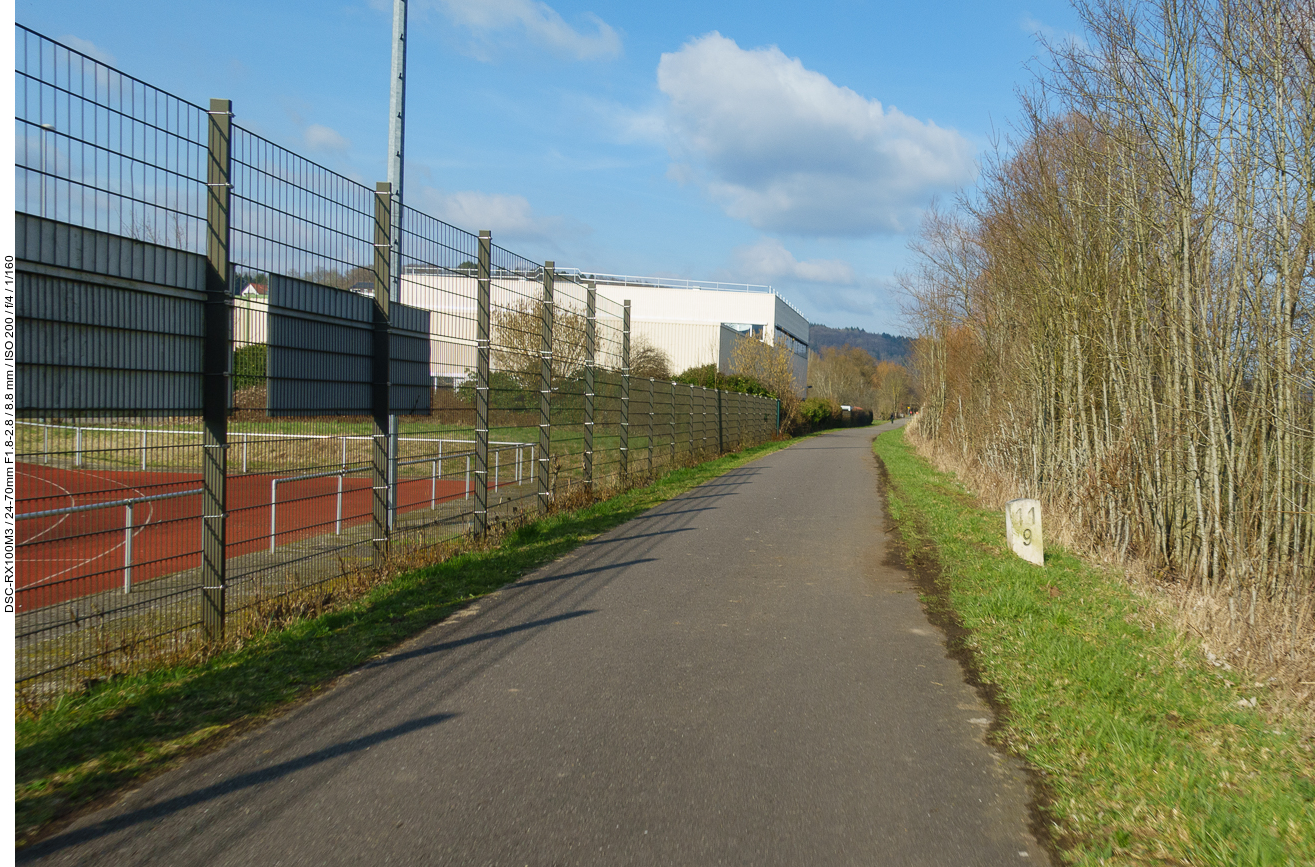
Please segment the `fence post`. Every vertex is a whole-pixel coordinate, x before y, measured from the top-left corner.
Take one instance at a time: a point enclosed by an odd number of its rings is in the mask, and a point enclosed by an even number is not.
[[[724,439],[723,404],[722,391],[719,386],[716,388],[717,432],[718,454],[723,454],[725,451]]]
[[[686,385],[686,400],[689,400],[689,457],[694,457],[694,389],[693,385]]]
[[[669,421],[670,431],[670,458],[669,467],[674,468],[676,464],[677,449],[676,438],[676,383],[673,381],[669,383],[670,391]]]
[[[477,291],[477,361],[476,396],[476,440],[474,481],[475,493],[474,532],[476,536],[483,536],[488,528],[487,502],[488,498],[487,481],[488,469],[489,419],[491,260],[491,231],[481,229],[479,236]]]
[[[551,455],[551,398],[553,353],[552,349],[553,331],[555,262],[545,261],[543,275],[543,298],[541,308],[540,418],[537,463],[537,484],[540,511],[546,511],[551,500],[550,479]]]
[[[212,98],[208,112],[207,233],[206,297],[204,308],[203,379],[202,411],[204,428],[203,455],[201,600],[203,628],[207,638],[218,642],[224,638],[226,579],[226,525],[227,427],[229,396],[230,341],[232,300],[229,281],[232,101]]]
[[[620,471],[623,481],[627,479],[629,471],[628,454],[629,449],[630,371],[631,304],[628,299],[623,304],[622,337],[622,362],[620,420]]]
[[[701,387],[700,409],[701,450],[705,455],[708,451],[708,438],[709,426],[707,417],[709,400],[710,396],[706,387]]]
[[[593,486],[593,462],[595,394],[596,312],[596,290],[594,282],[588,282],[586,289],[586,309],[584,391],[584,445],[583,466],[584,482],[586,486]]]
[[[654,423],[655,419],[654,392],[654,379],[650,376],[647,380],[647,392],[648,412],[646,436],[647,444],[647,474],[651,478],[654,472]]]
[[[124,593],[130,593],[132,586],[132,577],[133,555],[132,547],[134,522],[133,505],[131,499],[125,506],[124,568]]]
[[[374,259],[375,280],[374,287],[372,371],[372,509],[374,556],[376,565],[380,564],[387,553],[390,527],[389,516],[390,494],[389,488],[390,424],[389,404],[390,352],[389,337],[391,270],[392,185],[387,182],[376,183]]]

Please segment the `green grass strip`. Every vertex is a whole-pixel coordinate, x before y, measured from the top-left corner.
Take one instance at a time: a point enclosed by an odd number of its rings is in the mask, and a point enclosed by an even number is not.
[[[932,562],[938,571],[937,591],[927,604],[941,607],[968,632],[960,640],[1003,707],[1001,724],[993,731],[998,745],[1028,761],[1044,781],[1041,808],[1064,860],[1072,864],[1315,865],[1315,770],[1310,743],[1266,720],[1262,711],[1238,706],[1254,698],[1263,709],[1266,689],[1237,672],[1212,668],[1202,660],[1195,643],[1154,620],[1146,604],[1116,574],[1093,567],[1060,548],[1049,547],[1044,568],[1031,566],[1006,550],[1003,514],[985,510],[949,476],[933,471],[895,431],[878,437],[873,447],[887,469],[889,507],[912,561]]]
[[[37,717],[18,719],[16,741],[16,809],[18,845],[26,845],[51,829],[53,823],[92,802],[163,769],[197,748],[215,745],[226,735],[273,715],[330,684],[336,678],[474,601],[657,505],[743,464],[792,444],[788,441],[768,443],[689,468],[673,470],[648,486],[630,490],[577,511],[554,515],[520,528],[495,549],[467,553],[396,578],[343,609],[293,623],[200,665],[176,667],[116,679],[84,694],[69,695]]]

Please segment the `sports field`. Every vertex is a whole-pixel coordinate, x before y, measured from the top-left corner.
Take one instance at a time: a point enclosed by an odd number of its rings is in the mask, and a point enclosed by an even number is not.
[[[201,565],[201,474],[184,472],[91,469],[20,463],[17,478],[18,502],[17,601],[20,612],[183,571]],[[289,472],[229,476],[227,487],[226,557],[230,559],[303,539],[335,533],[372,521],[371,483],[368,471],[299,479]],[[431,508],[470,495],[467,480],[423,477],[399,480],[398,513]],[[53,512],[39,517],[22,516]]]

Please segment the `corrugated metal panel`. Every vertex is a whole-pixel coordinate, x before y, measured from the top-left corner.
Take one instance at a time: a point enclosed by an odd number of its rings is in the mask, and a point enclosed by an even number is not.
[[[722,325],[719,332],[718,371],[729,374],[735,342],[742,337],[735,329]]]
[[[368,414],[372,409],[373,300],[357,294],[297,279],[270,275],[268,313],[269,347],[267,405],[270,416],[337,414]],[[395,326],[390,341],[390,409],[404,414],[428,414],[430,404],[429,313],[396,303],[389,308]]]
[[[27,415],[46,415],[59,411],[178,413],[199,411],[201,404],[201,378],[203,297],[155,292],[146,287],[110,286],[19,270],[17,277],[17,412]]]
[[[806,345],[810,343],[809,332],[809,324],[807,320],[793,309],[781,299],[776,298],[774,325],[783,329]]]
[[[637,321],[632,317],[632,348],[638,338],[646,339],[667,354],[670,360],[673,374],[677,374],[689,368],[718,362],[721,354],[721,325],[717,323],[703,323],[656,321]]]
[[[206,259],[199,255],[30,215],[18,213],[16,217],[16,259],[176,288],[204,291]]]
[[[778,304],[778,297],[769,292],[740,292],[697,289],[618,287],[601,285],[598,290],[619,301],[629,299],[632,303],[632,324],[635,319],[654,321],[680,321],[718,325],[723,322],[775,326],[778,308],[788,310],[787,304]]]
[[[268,342],[268,307],[267,298],[263,296],[239,297],[234,300],[233,314],[232,337],[235,346],[257,343],[263,344]]]
[[[428,311],[400,304],[393,304],[389,306],[392,331],[390,338],[390,409],[395,413],[409,415],[429,415],[431,402],[430,381],[430,315]]]
[[[269,333],[267,411],[272,416],[335,414],[367,414],[371,411],[372,300],[356,294],[292,278],[270,275],[268,298],[268,329]]]

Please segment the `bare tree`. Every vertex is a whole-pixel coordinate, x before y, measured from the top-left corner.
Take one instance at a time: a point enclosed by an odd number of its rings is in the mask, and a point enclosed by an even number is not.
[[[731,353],[730,372],[757,380],[781,402],[781,426],[783,430],[790,428],[798,420],[798,409],[802,400],[795,390],[794,373],[794,352],[784,345],[772,345],[751,337],[741,337],[736,341]]]
[[[666,381],[670,381],[673,377],[669,355],[655,344],[645,335],[635,335],[632,340],[630,355],[630,374],[635,377]]]
[[[538,382],[542,345],[543,303],[522,297],[510,306],[493,310],[492,317],[491,363],[495,369],[515,374],[529,385]],[[559,305],[554,308],[552,327],[552,374],[555,379],[576,376],[585,363],[585,342],[586,316],[572,307]]]
[[[923,228],[919,269],[903,277],[911,318],[920,325],[913,372],[923,387],[924,429],[1017,480],[1024,491],[1062,497],[1074,504],[1091,534],[1151,559],[1161,573],[1198,581],[1204,587],[1252,586],[1271,596],[1311,590],[1315,527],[1315,388],[1311,320],[1315,294],[1315,159],[1315,84],[1310,3],[1287,0],[1103,0],[1077,4],[1090,38],[1054,47],[1052,73],[1026,100],[1021,136],[987,166],[977,193],[952,215],[933,209]]]

